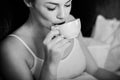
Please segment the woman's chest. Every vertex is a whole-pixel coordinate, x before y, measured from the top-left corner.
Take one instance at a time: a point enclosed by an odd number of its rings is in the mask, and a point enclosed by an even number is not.
[[[78,39],[77,41],[76,39],[72,41],[70,46],[65,50],[67,51],[64,51],[64,54],[62,59],[59,64],[57,71],[57,77],[60,78],[72,78],[80,75],[85,69],[86,64],[85,57],[81,48],[79,44]],[[45,52],[44,45],[40,45],[40,43],[38,46],[38,43],[36,47],[37,47],[36,51],[38,55],[38,52],[40,57],[37,57],[44,60],[44,55],[46,51]]]
[[[86,64],[85,57],[81,48],[79,45],[78,39],[77,41],[75,38],[73,46],[70,50],[69,55],[67,57],[60,61],[58,68],[57,75],[58,78],[72,78],[80,75],[85,69]]]

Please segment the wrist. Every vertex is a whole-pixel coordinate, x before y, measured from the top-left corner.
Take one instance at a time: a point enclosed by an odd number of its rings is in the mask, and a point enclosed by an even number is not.
[[[49,64],[44,62],[42,68],[40,78],[40,80],[56,80],[57,78],[57,65]]]
[[[47,69],[49,73],[54,76],[57,76],[57,72],[58,64],[45,62],[43,65],[46,69],[46,71]]]
[[[54,64],[50,64],[49,67],[49,71],[50,71],[52,75],[57,76],[57,73],[58,65]]]

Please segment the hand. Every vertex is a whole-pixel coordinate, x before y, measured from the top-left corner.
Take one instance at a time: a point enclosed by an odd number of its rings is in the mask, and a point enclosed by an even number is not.
[[[61,36],[60,35],[58,30],[53,30],[51,31],[50,31],[46,37],[43,42],[45,47],[45,61],[50,64],[52,63],[53,64],[58,64],[59,63],[61,59],[63,54],[64,54],[65,49],[70,45],[70,41],[66,39]]]

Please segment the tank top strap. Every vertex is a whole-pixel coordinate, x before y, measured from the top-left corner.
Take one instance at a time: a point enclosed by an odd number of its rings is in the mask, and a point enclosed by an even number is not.
[[[36,56],[32,50],[30,48],[25,42],[25,41],[18,36],[14,34],[10,34],[9,36],[15,37],[17,39],[23,44],[32,55],[36,58]]]
[[[10,34],[9,36],[15,37],[17,39],[22,43],[33,56],[34,58],[34,64],[32,68],[31,69],[32,74],[36,77],[34,78],[38,80],[40,74],[40,70],[44,61],[44,60],[41,59],[37,57],[27,44],[26,44],[24,40],[18,36],[14,34]]]

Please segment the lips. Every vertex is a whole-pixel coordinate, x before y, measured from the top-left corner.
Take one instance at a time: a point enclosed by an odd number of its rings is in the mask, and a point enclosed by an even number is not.
[[[61,25],[65,23],[65,20],[64,22],[54,23],[54,25]]]
[[[56,27],[65,23],[65,21],[57,23],[53,23],[53,27],[52,25],[50,29],[52,30],[57,29],[58,29],[58,27]]]

